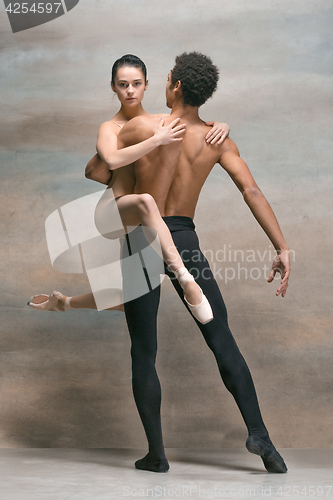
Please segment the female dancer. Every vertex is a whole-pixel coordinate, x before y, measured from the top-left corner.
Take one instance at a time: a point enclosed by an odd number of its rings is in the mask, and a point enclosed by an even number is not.
[[[184,297],[193,315],[202,323],[206,323],[214,318],[209,304],[202,291],[184,265],[180,256],[174,245],[171,235],[159,212],[158,208],[153,198],[148,194],[133,194],[135,181],[133,168],[130,164],[159,146],[182,140],[182,136],[185,132],[186,124],[179,124],[179,119],[174,120],[169,126],[164,127],[162,114],[160,125],[153,136],[142,142],[123,149],[117,150],[117,137],[122,126],[126,124],[130,119],[140,115],[149,115],[142,107],[141,102],[148,84],[146,66],[140,59],[132,55],[125,55],[114,63],[112,69],[111,88],[116,93],[121,105],[120,110],[110,121],[103,123],[99,129],[96,148],[98,153],[87,165],[86,174],[88,178],[92,169],[94,172],[94,179],[108,185],[108,189],[112,189],[124,227],[142,225],[156,230],[161,246],[163,259],[175,275],[184,291]],[[92,293],[76,296],[68,297],[56,291],[49,295],[36,295],[29,300],[28,304],[35,309],[41,310],[64,311],[75,308],[89,308],[96,309],[96,304]],[[229,127],[225,124],[216,124],[208,122],[213,127],[206,137],[207,142],[221,144],[229,132]],[[109,308],[115,310],[123,310],[123,305]]]

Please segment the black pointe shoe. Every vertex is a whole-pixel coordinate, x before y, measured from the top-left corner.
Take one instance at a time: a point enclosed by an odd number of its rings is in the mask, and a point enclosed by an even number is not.
[[[169,464],[167,460],[168,459],[158,460],[154,459],[150,457],[148,452],[146,456],[141,459],[140,459],[135,462],[135,466],[137,469],[150,471],[152,472],[163,473],[168,471],[169,469]]]
[[[286,473],[288,469],[283,459],[269,439],[270,444],[258,437],[254,435],[250,435],[246,442],[246,447],[250,453],[258,455],[262,458],[264,465],[267,471],[271,473]]]

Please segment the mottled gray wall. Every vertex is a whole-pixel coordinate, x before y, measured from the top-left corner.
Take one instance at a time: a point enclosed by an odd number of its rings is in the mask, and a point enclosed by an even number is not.
[[[221,71],[218,93],[203,107],[201,117],[229,122],[232,136],[276,214],[288,243],[295,253],[289,291],[285,299],[275,297],[276,284],[267,285],[261,268],[270,264],[267,254],[272,248],[225,172],[216,165],[202,192],[195,219],[202,246],[208,252],[228,307],[231,327],[253,373],[264,418],[276,445],[286,447],[326,447],[332,445],[331,415],[332,297],[332,167],[332,3],[327,0],[252,0],[131,1],[82,0],[71,12],[43,26],[13,34],[1,5],[1,271],[1,447],[144,447],[145,439],[131,394],[130,345],[123,313],[76,311],[65,314],[38,314],[25,305],[30,294],[58,289],[69,295],[89,291],[86,276],[59,274],[50,265],[43,226],[47,215],[65,203],[100,188],[83,177],[84,166],[94,152],[97,127],[117,111],[117,101],[108,87],[111,62],[126,52],[136,53],[148,63],[150,84],[144,103],[150,112],[165,111],[164,94],[167,73],[173,65],[175,55],[185,50],[198,50],[211,56]],[[212,355],[168,283],[164,283],[159,320],[159,345],[158,366],[163,392],[163,418],[165,441],[167,447],[203,447],[242,446],[246,437],[246,429],[231,396],[222,384]],[[256,251],[255,262],[221,261],[223,246],[228,250]],[[239,264],[261,275],[226,281]]]

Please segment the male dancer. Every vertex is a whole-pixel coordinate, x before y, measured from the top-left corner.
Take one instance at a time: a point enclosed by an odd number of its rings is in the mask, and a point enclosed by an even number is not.
[[[198,115],[198,108],[215,92],[219,72],[208,57],[195,52],[177,57],[175,66],[169,74],[166,92],[167,106],[172,109],[170,117],[165,119],[166,124],[179,117],[182,123],[186,123],[186,133],[182,142],[159,147],[134,163],[136,179],[135,193],[148,193],[154,198],[163,217],[170,230],[179,253],[186,251],[186,266],[191,269],[212,307],[214,320],[204,325],[196,321],[209,347],[214,353],[223,382],[234,398],[244,419],[249,434],[246,444],[247,450],[261,456],[268,472],[286,472],[287,468],[282,458],[273,445],[262,419],[252,378],[244,359],[239,350],[228,326],[225,304],[207,261],[200,251],[193,218],[200,191],[213,166],[218,162],[226,170],[243,195],[244,200],[276,249],[278,254],[274,261],[268,281],[272,282],[277,270],[281,273],[282,279],[276,294],[285,297],[290,269],[288,248],[272,210],[254,180],[246,164],[240,157],[235,143],[228,137],[222,145],[209,145],[204,141],[208,128]],[[157,340],[156,322],[161,288],[157,287],[145,295],[124,304],[125,312],[132,343],[133,393],[149,444],[149,453],[135,463],[136,468],[158,472],[166,472],[169,468],[163,445],[160,414],[161,390],[155,367]],[[153,135],[160,120],[153,117],[138,116],[123,127],[118,137],[120,147],[126,147],[144,140]],[[166,271],[184,304],[183,292],[173,273],[166,266]],[[132,284],[124,279],[124,291]],[[93,172],[89,177],[94,178]]]

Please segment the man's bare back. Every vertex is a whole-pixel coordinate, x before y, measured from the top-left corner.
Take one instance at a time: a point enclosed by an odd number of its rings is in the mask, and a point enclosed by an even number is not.
[[[184,115],[180,115],[181,123],[186,123],[186,131],[183,141],[165,146],[160,146],[134,163],[135,182],[134,193],[148,193],[152,195],[156,202],[162,216],[168,216],[179,215],[193,218],[200,191],[206,179],[213,167],[219,160],[223,151],[229,148],[232,142],[230,139],[226,139],[222,145],[216,145],[207,144],[205,140],[209,127],[198,117],[187,117],[185,111]],[[122,129],[118,137],[118,147],[126,147],[144,140],[153,135],[159,123],[160,119],[153,116],[141,116],[133,119]],[[166,126],[179,116],[173,113],[164,120]]]
[[[176,118],[181,117],[181,122],[186,123],[186,132],[183,140],[177,143],[159,147],[130,166],[125,168],[131,168],[131,174],[135,176],[135,184],[130,185],[133,193],[148,193],[154,198],[162,216],[186,216],[193,219],[200,192],[205,181],[214,165],[218,163],[224,168],[240,191],[253,214],[279,253],[273,264],[274,269],[271,273],[268,282],[272,281],[278,268],[283,278],[276,294],[284,297],[287,288],[290,269],[288,248],[282,234],[274,214],[266,199],[258,187],[246,163],[241,159],[236,145],[230,138],[226,138],[221,145],[205,143],[205,138],[208,128],[198,115],[198,109],[190,107],[180,107],[164,120],[166,125]],[[158,124],[159,120],[152,116],[135,117],[123,127],[118,136],[118,147],[122,148],[144,140],[153,135]]]

